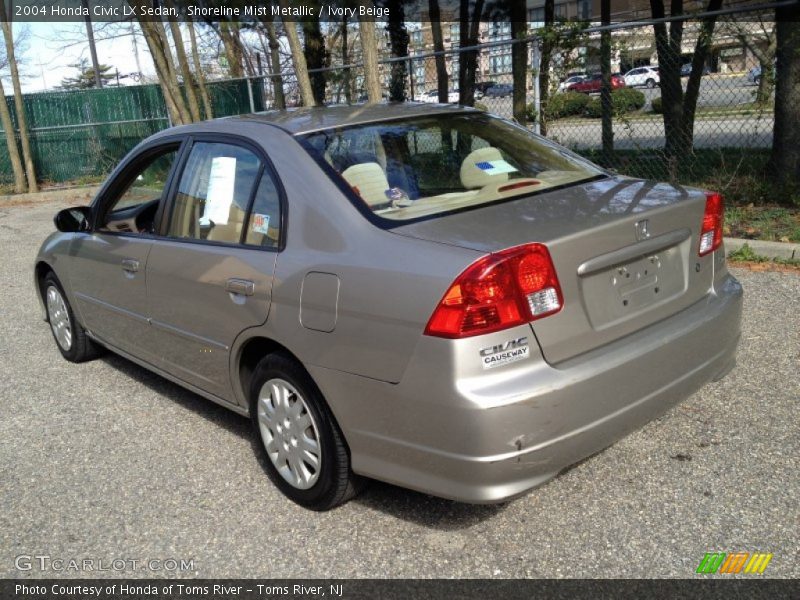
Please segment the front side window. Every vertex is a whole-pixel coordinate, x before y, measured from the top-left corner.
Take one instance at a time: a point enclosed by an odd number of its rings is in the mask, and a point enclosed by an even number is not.
[[[123,176],[127,181],[120,192],[108,204],[99,227],[101,230],[128,233],[153,233],[156,214],[172,168],[178,153],[178,146],[170,146],[159,150],[153,151],[133,172]]]
[[[601,169],[564,149],[505,121],[486,114],[471,113],[398,120],[377,124],[349,127],[312,133],[302,137],[306,148],[320,160],[325,160],[373,213],[387,219],[403,221],[485,204],[519,195],[535,193],[552,187],[578,183],[604,174]]]
[[[173,204],[167,235],[172,238],[203,240],[232,243],[240,243],[250,201],[261,170],[261,161],[252,151],[239,146],[222,143],[198,142],[193,145],[181,177]]]

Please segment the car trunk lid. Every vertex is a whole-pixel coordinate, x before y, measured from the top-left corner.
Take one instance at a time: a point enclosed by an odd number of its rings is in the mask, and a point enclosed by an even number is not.
[[[632,333],[686,308],[706,296],[712,285],[713,254],[700,258],[697,251],[706,195],[701,191],[665,184],[619,177],[611,177],[400,226],[391,231],[397,234],[470,248],[489,253],[528,242],[539,242],[547,245],[558,275],[564,298],[564,306],[559,313],[534,321],[531,325],[545,357],[553,365]]]

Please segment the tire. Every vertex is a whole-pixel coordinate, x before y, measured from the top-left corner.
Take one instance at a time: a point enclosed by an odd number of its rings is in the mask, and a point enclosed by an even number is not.
[[[651,78],[646,80],[646,84],[645,84],[648,89],[652,89],[655,88],[655,80]]]
[[[51,272],[45,276],[41,291],[47,312],[47,319],[57,347],[64,358],[70,362],[79,363],[96,358],[100,353],[100,348],[87,336],[85,331],[76,318],[61,284],[55,274]]]
[[[329,510],[350,500],[359,492],[363,483],[350,469],[350,455],[342,434],[321,393],[303,367],[293,360],[281,354],[271,354],[260,361],[253,373],[250,389],[251,418],[257,442],[264,459],[265,468],[271,480],[282,493],[297,504],[315,511]]]

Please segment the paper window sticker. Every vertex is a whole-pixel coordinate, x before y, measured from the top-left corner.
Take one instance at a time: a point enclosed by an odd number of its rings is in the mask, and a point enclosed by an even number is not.
[[[268,235],[270,216],[264,214],[254,213],[252,217],[251,225],[251,229],[253,232],[265,235]]]
[[[493,175],[497,174],[517,172],[518,170],[505,160],[499,160],[475,162],[475,166],[487,174]]]
[[[224,225],[228,223],[231,205],[233,201],[237,161],[235,157],[213,157],[209,176],[204,213],[201,222],[213,221],[215,225]]]

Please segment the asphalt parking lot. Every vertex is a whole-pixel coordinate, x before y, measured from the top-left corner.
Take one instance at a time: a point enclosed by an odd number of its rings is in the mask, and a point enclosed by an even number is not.
[[[272,487],[254,453],[249,422],[113,354],[76,366],[63,361],[38,310],[31,281],[32,260],[41,241],[53,227],[51,217],[62,204],[50,203],[0,208],[0,361],[0,577],[106,576],[303,577],[692,577],[705,552],[763,551],[775,554],[763,577],[800,577],[800,419],[800,276],[790,273],[735,271],[745,287],[745,313],[738,367],[721,382],[710,384],[662,418],[516,501],[496,506],[467,506],[377,483],[345,507],[323,514],[304,511],[287,500]],[[66,560],[192,560],[187,571],[112,570],[90,573],[32,569],[17,570],[18,556],[42,556]]]

